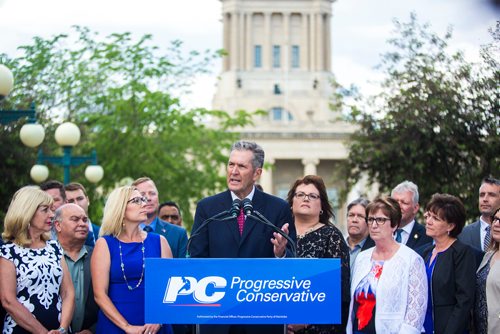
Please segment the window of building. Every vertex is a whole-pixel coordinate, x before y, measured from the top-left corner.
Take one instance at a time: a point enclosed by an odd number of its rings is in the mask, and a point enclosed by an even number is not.
[[[300,50],[298,45],[293,45],[291,51],[292,51],[291,60],[292,60],[291,63],[292,68],[299,68],[300,66]]]
[[[260,45],[255,45],[254,50],[254,67],[257,68],[261,68],[262,66],[262,46]]]
[[[273,45],[273,68],[280,68],[281,66],[281,49],[279,45]]]
[[[270,112],[270,117],[271,121],[278,122],[283,122],[292,121],[293,117],[291,113],[285,110],[281,107],[273,107]]]

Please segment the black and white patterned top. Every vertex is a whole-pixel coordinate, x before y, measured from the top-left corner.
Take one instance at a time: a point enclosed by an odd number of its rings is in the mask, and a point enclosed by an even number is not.
[[[310,325],[307,329],[298,331],[296,333],[312,333],[316,334],[333,333],[345,333],[346,324],[350,301],[350,282],[349,249],[341,232],[338,228],[333,225],[325,225],[309,233],[307,233],[302,237],[297,239],[297,256],[303,258],[340,258],[341,266],[341,313],[342,324],[336,325]]]
[[[44,248],[34,249],[22,247],[13,243],[5,244],[1,246],[1,257],[13,262],[16,269],[17,295],[17,300],[33,314],[42,325],[49,330],[59,328],[59,323],[62,304],[60,294],[60,290],[63,274],[61,263],[62,250],[59,244],[54,240],[48,240]],[[7,334],[28,333],[23,328],[19,326],[8,313],[4,320],[4,325],[3,334]]]

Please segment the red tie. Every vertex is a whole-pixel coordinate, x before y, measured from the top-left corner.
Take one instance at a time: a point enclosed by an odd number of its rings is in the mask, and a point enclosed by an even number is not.
[[[241,207],[240,212],[237,218],[238,226],[240,235],[242,235],[243,229],[244,224],[245,220],[243,208],[242,209]]]

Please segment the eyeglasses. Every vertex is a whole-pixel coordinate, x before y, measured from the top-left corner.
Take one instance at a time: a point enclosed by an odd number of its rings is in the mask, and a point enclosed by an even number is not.
[[[366,221],[370,225],[374,224],[376,221],[376,225],[384,225],[386,221],[390,221],[391,220],[390,218],[382,217],[368,217]]]
[[[356,220],[354,219],[365,221],[366,217],[365,215],[356,214],[352,213],[349,213],[347,216],[347,218],[351,220]]]
[[[298,192],[294,194],[294,197],[301,200],[305,200],[306,198],[311,201],[320,199],[320,195],[313,193],[305,194],[307,193],[302,192]]]
[[[167,220],[167,221],[171,219],[172,220],[177,220],[179,219],[179,215],[162,215],[160,218],[163,220]]]
[[[500,223],[500,217],[492,217],[492,224],[496,223]]]
[[[430,212],[425,212],[423,217],[426,221],[428,220],[432,220],[434,222],[442,222],[443,220],[438,217],[435,215],[434,215]]]
[[[127,201],[127,203],[132,203],[138,205],[144,204],[148,202],[148,199],[145,197],[135,197]]]

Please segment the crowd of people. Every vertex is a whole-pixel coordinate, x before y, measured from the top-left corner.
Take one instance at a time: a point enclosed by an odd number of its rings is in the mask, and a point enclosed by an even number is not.
[[[77,183],[46,182],[40,186],[24,186],[14,194],[4,220],[0,256],[0,298],[2,306],[0,324],[3,333],[89,334],[94,333],[182,334],[189,333],[239,334],[266,333],[416,333],[477,333],[500,333],[500,179],[485,177],[479,187],[480,219],[466,227],[467,214],[460,199],[450,194],[435,193],[422,211],[420,207],[418,186],[409,180],[395,186],[389,196],[380,195],[372,200],[357,198],[347,205],[347,232],[345,236],[335,225],[335,216],[323,179],[316,175],[307,175],[293,182],[285,200],[264,192],[258,185],[264,163],[264,150],[254,142],[238,141],[231,147],[226,172],[227,190],[200,200],[197,205],[191,235],[197,235],[188,243],[187,231],[182,227],[182,211],[174,201],[160,203],[158,190],[152,178],[141,177],[129,185],[114,189],[107,198],[102,219],[91,222],[88,215],[90,201],[84,187]],[[340,258],[340,324],[233,325],[176,325],[145,323],[145,258],[183,258]],[[251,202],[254,210],[262,214],[274,228],[260,223],[241,209],[237,218],[216,220],[217,214],[231,207],[235,200]],[[423,217],[425,224],[418,223],[417,217]]]

